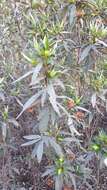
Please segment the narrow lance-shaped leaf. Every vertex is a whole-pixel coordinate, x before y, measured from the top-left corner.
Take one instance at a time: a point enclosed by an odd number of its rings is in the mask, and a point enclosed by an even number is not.
[[[57,117],[56,113],[53,109],[52,107],[50,111],[52,126],[53,125],[54,125]]]
[[[41,106],[43,107],[47,98],[47,92],[45,88],[44,91],[41,97]]]
[[[74,135],[75,134],[79,136],[81,135],[75,128],[73,120],[70,116],[68,119],[68,124],[71,134]]]
[[[43,141],[41,141],[38,146],[37,149],[37,159],[39,163],[41,162],[43,154],[43,145],[44,145]]]
[[[4,78],[0,78],[0,84],[2,84],[4,80]]]
[[[49,145],[49,138],[51,137],[45,136],[42,137],[44,144],[47,146],[45,147],[49,147],[50,143]]]
[[[19,123],[13,118],[9,119],[8,118],[8,122],[13,124],[15,127],[19,127]]]
[[[2,123],[2,132],[3,140],[5,141],[7,133],[7,128],[6,123]]]
[[[23,109],[20,114],[19,114],[17,118],[19,118],[25,110],[26,110],[31,107],[34,102],[41,96],[42,92],[42,90],[40,91],[36,94],[34,95],[24,104]]]
[[[52,104],[53,107],[57,114],[60,116],[60,114],[59,109],[55,100],[55,98],[54,100],[51,96],[49,99],[51,104]]]
[[[95,108],[96,102],[96,93],[94,93],[91,98],[91,102],[94,109]]]
[[[22,52],[23,57],[29,62],[32,63],[32,59],[28,57],[28,56],[23,53]]]
[[[74,175],[70,172],[67,173],[69,174],[71,181],[72,179],[72,183],[74,187],[74,190],[77,190],[76,185],[76,181]]]
[[[42,177],[48,176],[48,175],[52,176],[54,173],[54,169],[55,171],[54,167],[51,168],[46,170],[42,175]]]
[[[39,142],[38,142],[36,143],[35,144],[35,145],[33,149],[32,154],[31,153],[32,158],[35,158],[37,154],[37,149]]]
[[[48,84],[47,93],[48,93],[50,97],[49,98],[51,105],[52,103],[53,108],[58,115],[60,115],[59,109],[57,105],[56,96],[56,94],[54,88],[52,84],[50,84],[49,86]]]
[[[28,146],[36,143],[41,139],[34,139],[36,140],[32,140],[28,142],[22,144],[21,146],[23,147],[24,146]]]
[[[79,63],[83,61],[88,55],[93,46],[91,45],[87,45],[89,46],[85,47],[80,56]]]
[[[42,63],[38,64],[34,70],[31,81],[30,85],[35,85],[36,80],[40,71],[42,68]]]
[[[5,97],[3,92],[0,92],[0,99],[3,101],[5,101]]]
[[[39,126],[40,133],[41,132],[45,132],[47,130],[49,121],[49,113],[48,109],[45,109],[44,115],[43,116],[40,121]]]
[[[63,182],[61,176],[57,176],[55,180],[55,190],[62,190],[63,186]]]
[[[27,17],[27,19],[31,22],[34,27],[36,26],[36,21],[34,17],[31,13],[29,13],[29,17],[28,18],[25,14],[25,17]]]
[[[32,70],[28,72],[27,73],[16,80],[11,84],[16,84],[14,83],[19,82],[30,75],[35,71],[33,70]]]
[[[39,45],[36,39],[34,37],[34,47],[36,50],[39,55],[41,52],[40,46]]]
[[[67,111],[61,104],[57,103],[57,105],[58,105],[61,110],[62,108],[62,110],[69,118],[69,113]]]
[[[37,135],[27,135],[29,136],[25,136],[23,137],[28,140],[32,140],[35,139],[33,140],[40,139],[41,139],[41,136]]]
[[[43,43],[46,50],[48,50],[49,46],[49,42],[47,36],[45,36],[43,40]]]
[[[50,143],[53,148],[58,156],[63,156],[63,153],[61,148],[59,144],[56,143],[54,139],[50,138]]]
[[[91,114],[91,112],[85,108],[84,108],[80,106],[76,106],[77,109],[81,110],[90,114]]]
[[[105,43],[105,42],[98,39],[98,41],[97,39],[98,43],[102,45],[107,48],[107,43]]]
[[[76,6],[75,5],[71,5],[70,8],[69,13],[69,17],[70,25],[72,25],[75,17],[76,15]]]
[[[104,160],[104,163],[107,168],[107,156]]]

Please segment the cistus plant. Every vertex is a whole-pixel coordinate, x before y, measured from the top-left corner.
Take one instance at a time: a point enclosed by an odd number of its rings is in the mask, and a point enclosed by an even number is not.
[[[97,154],[100,161],[102,163],[106,165],[105,159],[106,161],[107,157],[107,134],[103,131],[99,132],[99,135],[94,138],[93,141],[92,146],[91,144],[91,149]]]
[[[61,79],[62,75],[67,75],[64,72],[63,68],[60,67],[56,58],[57,52],[57,44],[51,40],[46,36],[39,42],[35,39],[34,42],[35,58],[28,57],[23,53],[24,58],[28,60],[33,66],[32,70],[27,73],[23,76],[16,80],[14,83],[18,82],[23,79],[31,75],[30,87],[35,90],[35,94],[31,97],[28,100],[23,106],[23,110],[21,112],[18,116],[18,118],[27,110],[33,106],[39,107],[40,109],[38,115],[38,121],[37,125],[35,129],[36,134],[29,135],[23,137],[28,141],[21,145],[23,146],[34,145],[32,155],[33,157],[37,156],[37,159],[39,163],[42,161],[43,154],[48,155],[50,159],[50,157],[54,157],[58,156],[63,158],[65,156],[66,158],[66,146],[70,146],[71,142],[75,144],[82,149],[80,141],[75,137],[77,136],[81,136],[77,130],[76,126],[76,121],[75,117],[73,113],[69,113],[63,104],[64,100],[72,101],[72,99],[67,96],[62,96],[60,92],[65,90],[64,84]],[[66,173],[65,169],[61,169],[61,164],[63,165],[64,159],[63,161],[60,158],[56,165],[59,163],[56,174],[60,175],[60,174],[64,172],[66,177]],[[75,105],[76,111],[82,110],[84,112],[89,114],[88,110],[79,106]],[[70,177],[73,181],[74,188],[76,189],[75,181],[72,173],[72,176],[69,170]],[[61,122],[61,118],[65,119],[67,123],[66,124],[66,129]],[[61,189],[61,186],[57,184],[55,189]],[[77,105],[77,97],[75,101]],[[82,115],[82,112],[79,113]],[[57,177],[57,183],[58,183]],[[56,93],[57,90],[57,95]]]
[[[62,189],[64,186],[66,184],[70,186],[73,184],[74,188],[76,189],[75,177],[74,173],[75,171],[73,167],[71,165],[69,161],[68,163],[65,159],[64,161],[64,158],[59,158],[55,160],[55,164],[50,166],[48,166],[46,172],[41,176],[44,177],[48,175],[53,176],[53,177],[55,181],[55,189]]]
[[[96,137],[94,137],[94,138],[90,147],[90,148],[97,156],[97,179],[99,185],[100,170],[101,169],[105,167],[107,167],[107,136],[106,131],[105,133],[102,129]]]
[[[19,125],[17,121],[13,118],[9,116],[9,110],[8,106],[5,106],[4,109],[2,109],[0,113],[1,113],[2,117],[0,123],[1,137],[1,142],[6,145],[8,145],[9,142],[11,138],[11,127],[19,127]]]
[[[93,42],[96,42],[97,39],[101,39],[106,37],[107,35],[107,27],[105,27],[103,23],[100,19],[98,20],[92,21],[90,24],[90,34],[92,37],[93,38]]]
[[[83,146],[84,138],[82,131],[89,129],[91,130],[90,123],[91,125],[94,117],[94,111],[97,112],[97,102],[98,104],[103,90],[106,90],[106,78],[104,73],[102,70],[101,58],[103,58],[101,51],[106,49],[107,45],[104,41],[107,33],[107,29],[103,20],[102,14],[103,6],[98,12],[99,6],[99,1],[81,1],[77,0],[59,1],[41,1],[33,0],[31,4],[32,14],[26,17],[30,23],[30,27],[28,29],[28,36],[31,46],[32,51],[24,52],[22,54],[23,58],[31,64],[31,70],[12,83],[14,84],[27,79],[28,77],[30,81],[29,88],[31,89],[32,95],[24,104],[21,113],[17,116],[17,120],[25,112],[31,108],[36,109],[37,122],[33,130],[32,134],[24,136],[25,141],[21,146],[23,147],[28,146],[32,146],[33,149],[31,157],[36,157],[39,165],[42,161],[45,155],[49,163],[45,173],[41,176],[44,177],[49,176],[53,178],[55,182],[55,190],[61,190],[69,181],[69,186],[73,186],[75,190],[77,189],[76,184],[77,180],[81,178],[81,181],[86,184],[91,190],[92,188],[87,179],[92,179],[91,172],[87,166],[90,160],[88,156],[88,150],[87,145]],[[92,149],[96,149],[97,145],[93,145]],[[32,44],[31,38],[32,36],[33,42]]]

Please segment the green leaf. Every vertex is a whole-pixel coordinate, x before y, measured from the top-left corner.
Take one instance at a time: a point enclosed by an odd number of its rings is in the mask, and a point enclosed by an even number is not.
[[[99,152],[101,149],[100,145],[96,144],[93,144],[92,146],[92,150],[96,151],[94,152]]]
[[[39,2],[38,0],[31,0],[32,4],[32,8],[35,9],[40,7]]]
[[[46,35],[43,40],[43,42],[45,50],[48,50],[49,48],[49,41]]]
[[[23,57],[29,62],[32,63],[33,60],[23,53],[22,52]]]
[[[32,2],[32,9],[36,9],[45,7],[45,5],[44,1],[40,0],[31,0]]]
[[[41,53],[41,49],[37,41],[37,40],[34,39],[34,47],[38,54],[40,55]]]

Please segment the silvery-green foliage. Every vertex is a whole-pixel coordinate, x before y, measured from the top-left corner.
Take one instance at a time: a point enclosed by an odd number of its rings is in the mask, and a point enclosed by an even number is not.
[[[89,20],[82,16],[78,16],[78,10],[80,15],[82,11],[77,9],[81,7],[81,2],[83,2],[83,4],[86,9],[83,14],[87,14],[86,12],[92,7],[94,8],[104,4],[102,0],[100,5],[99,1],[63,1],[57,0],[59,1],[43,1],[42,7],[39,3],[35,8],[33,1],[33,9],[36,10],[39,6],[41,14],[36,14],[32,13],[26,18],[30,21],[30,25],[34,33],[33,45],[34,47],[33,52],[27,54],[27,52],[22,54],[25,60],[32,64],[32,69],[14,82],[13,84],[29,77],[30,80],[29,87],[32,91],[32,95],[24,104],[21,112],[17,118],[18,118],[30,108],[36,107],[37,111],[37,122],[35,131],[33,135],[24,136],[25,141],[22,145],[22,147],[27,146],[32,146],[33,150],[32,153],[32,157],[36,157],[39,164],[42,161],[43,155],[49,155],[53,161],[53,165],[48,167],[43,176],[44,177],[48,175],[52,176],[55,181],[55,190],[62,190],[62,187],[70,181],[74,188],[76,190],[76,175],[79,174],[82,181],[85,181],[89,187],[90,186],[87,181],[91,175],[90,171],[86,165],[88,162],[90,156],[88,155],[84,161],[84,157],[78,156],[73,153],[73,148],[77,147],[83,155],[87,152],[82,146],[84,136],[83,136],[81,128],[82,129],[90,125],[87,121],[85,124],[84,118],[88,119],[92,113],[88,109],[91,105],[87,106],[87,102],[89,103],[91,96],[91,103],[93,108],[95,109],[97,104],[97,97],[103,84],[102,81],[96,80],[93,86],[90,81],[92,77],[90,77],[98,72],[94,70],[95,68],[96,59],[100,52],[101,46],[106,47],[106,43],[102,39],[106,34],[106,27],[102,24],[97,24],[96,20],[90,23],[90,18],[94,16],[89,12]],[[75,93],[67,94],[67,86],[71,86]],[[67,105],[67,101],[73,103],[71,107]],[[94,85],[96,84],[97,94],[95,88],[93,89]],[[89,88],[91,95],[87,95]],[[50,11],[55,15],[51,15]],[[83,100],[87,97],[87,101]],[[5,135],[5,127],[3,132]],[[56,162],[53,158],[57,158]],[[80,7],[77,7],[79,3]],[[74,28],[74,34],[72,34]],[[48,17],[49,24],[47,21]],[[67,81],[68,85],[65,84]],[[99,29],[101,29],[100,34]]]
[[[42,135],[41,133],[41,136],[37,135],[34,135],[24,136],[25,139],[29,140],[29,141],[21,145],[21,146],[25,146],[34,145],[34,148],[32,154],[33,157],[37,156],[37,159],[39,163],[41,162],[44,151],[45,153],[44,149],[48,148],[49,149],[50,147],[54,150],[55,154],[59,156],[63,156],[63,152],[59,144],[58,145],[54,137],[53,137],[46,135]]]
[[[5,101],[5,98],[3,90],[4,84],[4,78],[0,78],[0,99],[3,101]]]
[[[6,106],[2,112],[2,120],[0,122],[0,126],[2,139],[5,144],[6,142],[6,140],[11,138],[10,134],[11,128],[12,127],[18,128],[19,127],[19,123],[13,118],[9,116],[8,111],[8,105],[7,108]]]
[[[45,172],[43,173],[42,177],[44,177],[48,175],[53,176],[55,181],[55,190],[62,190],[63,185],[65,184],[69,185],[67,184],[71,185],[72,182],[73,185],[75,190],[77,189],[76,186],[76,178],[75,178],[76,176],[74,172],[75,171],[70,162],[71,161],[67,161],[65,160],[64,162],[63,158],[61,161],[59,158],[59,161],[55,161],[55,165],[49,166],[47,167]],[[62,168],[62,172],[61,170]]]
[[[61,67],[54,62],[54,58],[53,56],[57,47],[57,45],[51,41],[45,36],[43,40],[40,41],[40,44],[36,39],[34,42],[34,47],[36,51],[36,60],[32,59],[28,57],[24,54],[23,55],[25,59],[33,64],[33,69],[15,81],[13,84],[27,78],[25,77],[30,77],[31,81],[29,86],[36,92],[24,103],[23,108],[21,112],[17,118],[18,118],[27,110],[33,106],[39,106],[38,120],[37,123],[36,128],[38,132],[34,132],[37,134],[28,135],[23,137],[28,141],[21,145],[22,147],[27,146],[33,146],[32,157],[36,157],[39,164],[41,162],[44,154],[47,155],[47,151],[51,157],[57,157],[61,158],[66,157],[66,154],[72,154],[72,151],[67,152],[66,147],[70,148],[71,144],[74,144],[83,150],[81,145],[81,141],[77,138],[81,137],[81,135],[78,131],[76,122],[75,117],[70,114],[64,105],[64,101],[69,100],[73,100],[64,94],[62,97],[61,92],[65,92],[65,87],[63,82],[60,77],[62,74],[66,76],[66,71],[63,71],[63,67]],[[61,175],[56,175],[56,170],[54,166],[50,167],[45,174],[53,176],[55,180],[55,190],[60,190],[63,186],[65,182],[66,184],[69,178],[75,189],[76,190],[76,185],[75,176],[73,172],[71,164],[67,162],[64,162],[64,166],[65,168]],[[79,106],[75,106],[76,111],[81,110],[89,114],[88,110]],[[64,119],[66,122],[65,126],[67,127],[63,128],[63,123],[60,121]],[[57,169],[59,174],[61,168]]]

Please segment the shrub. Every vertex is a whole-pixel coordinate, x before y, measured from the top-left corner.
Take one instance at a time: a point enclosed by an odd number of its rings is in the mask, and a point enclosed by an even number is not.
[[[47,169],[43,176],[50,175],[55,181],[55,190],[61,190],[64,185],[73,185],[76,190],[76,180],[78,176],[81,176],[81,180],[87,184],[89,188],[90,186],[87,180],[92,177],[91,172],[87,166],[84,156],[88,150],[83,144],[83,135],[82,131],[85,128],[90,127],[95,112],[99,111],[99,102],[106,102],[105,92],[107,84],[107,78],[105,74],[104,65],[106,58],[104,51],[107,47],[107,45],[104,40],[107,35],[107,28],[105,25],[106,14],[105,7],[107,6],[107,2],[103,0],[101,1],[77,1],[79,0],[71,1],[37,1],[33,0],[30,15],[27,15],[28,29],[28,38],[31,43],[32,53],[23,53],[23,57],[32,64],[32,69],[15,81],[14,84],[28,77],[31,78],[30,87],[34,93],[25,103],[21,112],[17,118],[18,118],[27,110],[35,106],[38,110],[38,121],[33,134],[23,137],[28,141],[21,145],[24,146],[33,145],[32,157],[36,156],[39,163],[41,162],[44,154],[53,163],[47,167]],[[100,144],[93,144],[91,149],[98,153],[100,149],[103,150]],[[97,138],[101,140],[102,136],[101,135]],[[75,147],[78,151],[74,153]],[[33,40],[31,41],[31,36]]]

